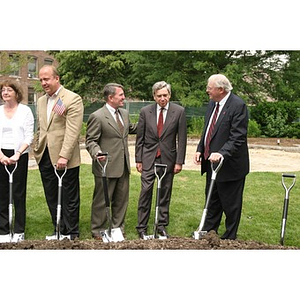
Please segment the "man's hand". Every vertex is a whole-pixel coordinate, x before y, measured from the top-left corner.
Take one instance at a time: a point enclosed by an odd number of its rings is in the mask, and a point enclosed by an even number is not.
[[[68,159],[62,157],[61,156],[58,160],[56,165],[57,169],[65,169],[67,167]]]

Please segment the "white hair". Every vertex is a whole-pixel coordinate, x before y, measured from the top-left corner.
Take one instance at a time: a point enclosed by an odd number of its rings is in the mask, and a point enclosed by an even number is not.
[[[224,89],[227,92],[231,91],[233,89],[231,84],[230,82],[225,75],[221,74],[214,74],[209,77],[208,82],[213,82],[215,86],[215,87],[219,88],[220,87]]]

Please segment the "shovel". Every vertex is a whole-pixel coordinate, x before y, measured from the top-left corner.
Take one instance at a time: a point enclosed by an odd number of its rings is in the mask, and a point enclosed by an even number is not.
[[[60,229],[61,211],[61,207],[62,189],[62,180],[67,171],[67,167],[65,167],[65,169],[61,176],[58,174],[56,165],[55,164],[54,169],[55,173],[58,179],[58,197],[57,210],[56,227],[56,239],[59,240],[60,240]]]
[[[100,234],[104,243],[115,242],[119,242],[124,240],[124,238],[122,232],[120,228],[112,228],[112,221],[110,207],[110,202],[108,192],[107,180],[106,173],[106,169],[108,162],[108,154],[107,152],[105,153],[101,153],[97,154],[97,157],[105,157],[105,162],[103,166],[100,161],[97,159],[97,161],[101,167],[102,171],[103,188],[104,192],[106,211],[108,222],[109,227],[106,231],[101,231]]]
[[[294,174],[282,174],[282,184],[285,190],[285,196],[283,209],[282,224],[281,229],[280,244],[283,245],[284,243],[284,239],[286,224],[288,211],[289,199],[289,193],[292,188],[295,184],[296,179],[296,175]],[[284,177],[285,178],[293,178],[293,180],[289,187],[286,186]]]
[[[17,168],[17,162],[16,162],[14,167],[11,172],[8,169],[6,165],[5,164],[5,169],[9,176],[9,205],[8,209],[9,213],[9,230],[10,242],[12,241],[13,237],[13,174]]]
[[[208,207],[212,193],[216,178],[218,172],[222,166],[224,158],[222,156],[219,162],[216,167],[214,167],[214,163],[211,163],[211,168],[212,172],[211,181],[208,192],[204,209],[203,211],[201,220],[198,228],[197,231],[195,231],[193,235],[194,239],[199,239],[203,237],[203,236],[207,234],[207,231],[204,231],[202,230],[205,222],[208,210]]]
[[[158,224],[159,208],[160,200],[161,186],[162,180],[166,174],[167,170],[167,165],[165,164],[155,164],[154,167],[154,172],[157,178],[157,184],[156,203],[155,212],[154,229],[154,233],[153,235],[149,235],[144,237],[145,240],[152,239],[166,239],[167,237],[162,236],[158,235]],[[159,168],[164,170],[161,176],[159,176],[158,171]]]

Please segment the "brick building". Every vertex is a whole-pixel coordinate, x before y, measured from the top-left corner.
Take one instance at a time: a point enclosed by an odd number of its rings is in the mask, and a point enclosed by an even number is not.
[[[58,64],[54,57],[50,55],[45,51],[0,51],[0,81],[11,79],[15,80],[19,82],[23,88],[24,97],[23,104],[35,104],[37,100],[43,93],[43,92],[39,84],[38,74],[39,70],[42,66],[46,64],[58,66]]]

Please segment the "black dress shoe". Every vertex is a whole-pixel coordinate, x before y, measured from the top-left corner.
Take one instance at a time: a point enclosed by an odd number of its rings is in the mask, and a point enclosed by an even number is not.
[[[146,240],[147,238],[147,233],[144,231],[140,231],[142,232],[138,232],[139,239]]]
[[[164,229],[158,229],[158,234],[163,237],[168,238],[169,238],[169,236],[166,230]]]

